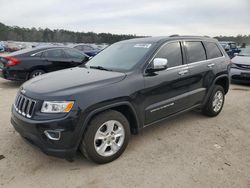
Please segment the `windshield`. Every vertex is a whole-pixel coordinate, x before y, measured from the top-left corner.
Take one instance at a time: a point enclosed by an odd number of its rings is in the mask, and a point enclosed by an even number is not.
[[[116,43],[107,48],[101,52],[92,59],[86,64],[86,66],[93,67],[100,67],[103,69],[112,70],[114,71],[125,72],[133,68],[146,54],[151,46],[151,44],[147,44],[143,43],[144,44],[128,43]]]
[[[243,49],[242,50],[238,55],[241,56],[250,56],[250,47]]]

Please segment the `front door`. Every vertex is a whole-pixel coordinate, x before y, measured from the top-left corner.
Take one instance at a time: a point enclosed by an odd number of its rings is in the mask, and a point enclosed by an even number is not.
[[[162,71],[154,72],[156,73],[147,74],[144,76],[145,82],[145,89],[143,93],[145,99],[144,103],[145,113],[145,125],[149,124],[153,122],[161,119],[165,117],[183,110],[187,108],[189,92],[189,83],[190,85],[189,77],[189,73],[188,66],[183,63],[183,49],[180,41],[171,42],[164,44],[156,54],[154,58],[165,58],[168,60],[167,69]]]

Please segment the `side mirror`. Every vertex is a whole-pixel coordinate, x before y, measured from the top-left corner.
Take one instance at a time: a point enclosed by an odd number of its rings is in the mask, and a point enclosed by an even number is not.
[[[154,72],[163,70],[167,69],[167,66],[168,60],[164,58],[155,58],[151,64],[152,65],[148,68],[148,72]]]

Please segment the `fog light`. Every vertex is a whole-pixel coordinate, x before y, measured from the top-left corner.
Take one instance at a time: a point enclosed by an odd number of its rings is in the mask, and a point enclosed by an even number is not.
[[[50,140],[60,140],[61,136],[61,131],[63,130],[45,130],[44,133]]]

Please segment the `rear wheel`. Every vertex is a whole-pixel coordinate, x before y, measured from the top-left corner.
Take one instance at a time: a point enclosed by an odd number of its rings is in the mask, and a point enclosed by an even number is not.
[[[45,71],[40,69],[36,70],[35,70],[30,73],[29,78],[30,79],[41,75],[45,73]]]
[[[218,85],[215,85],[215,86],[208,101],[206,105],[202,110],[205,115],[213,117],[218,115],[221,111],[223,107],[224,103],[225,96],[225,92],[222,86]]]
[[[125,116],[119,112],[112,110],[101,113],[92,119],[83,137],[80,147],[81,152],[83,153],[86,158],[100,164],[110,162],[118,158],[124,151],[128,143],[130,136],[130,132],[129,123]]]

